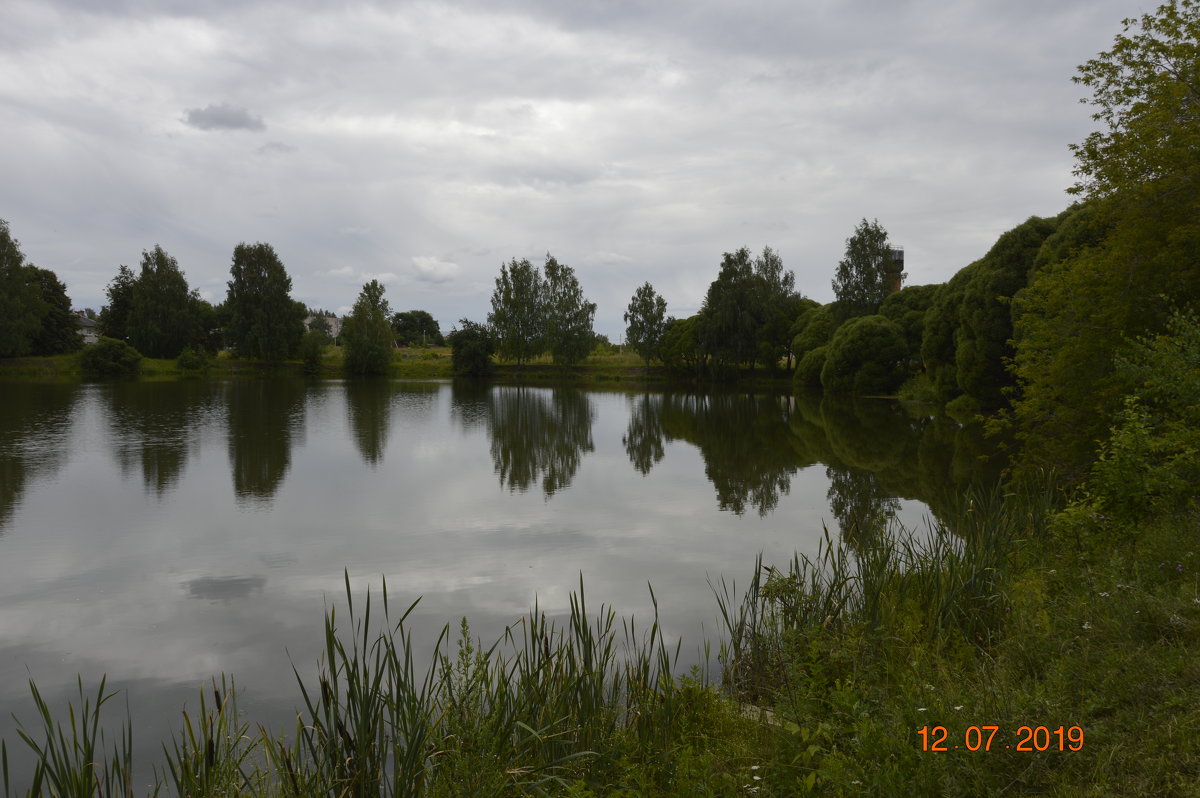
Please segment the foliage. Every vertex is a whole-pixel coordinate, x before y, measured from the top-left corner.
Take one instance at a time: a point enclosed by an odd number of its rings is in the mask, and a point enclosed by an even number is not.
[[[796,331],[791,346],[797,359],[801,359],[812,350],[828,344],[837,328],[833,305],[828,304],[811,307],[798,316],[793,326]]]
[[[657,294],[650,283],[646,282],[636,290],[623,317],[627,325],[625,336],[626,344],[632,347],[643,359],[648,368],[652,358],[659,357],[668,322],[666,315],[667,300]]]
[[[492,356],[496,350],[496,341],[490,329],[486,326],[463,318],[447,337],[452,350],[452,361],[454,373],[461,376],[480,377],[490,375],[493,369]]]
[[[501,356],[522,364],[540,355],[545,349],[544,339],[546,312],[544,285],[540,271],[526,259],[518,260],[514,258],[509,264],[503,264],[491,298],[492,310],[486,323],[498,340],[498,348]]]
[[[821,374],[824,368],[829,349],[829,345],[821,345],[807,351],[798,361],[793,376],[793,390],[798,393],[808,389],[821,389]]]
[[[699,341],[699,330],[702,318],[698,314],[685,319],[669,319],[663,338],[662,351],[662,358],[665,366],[673,371],[699,376],[704,367],[706,359]]]
[[[762,307],[755,301],[756,283],[750,251],[743,247],[732,253],[724,253],[718,277],[710,284],[699,315],[700,321],[697,330],[697,341],[701,349],[711,356],[717,368],[732,365],[752,364],[756,361],[758,333],[762,320]]]
[[[364,285],[342,330],[342,339],[345,350],[344,367],[347,373],[354,375],[377,376],[386,374],[393,355],[394,342],[388,303],[383,297],[385,287],[375,279]]]
[[[44,356],[70,353],[78,350],[83,346],[78,330],[77,316],[71,311],[71,302],[66,293],[66,288],[53,271],[27,264],[24,268],[26,282],[40,297],[39,305],[42,309],[40,324],[30,343],[30,354]]]
[[[80,355],[80,367],[86,377],[94,379],[121,378],[134,378],[139,374],[142,355],[123,341],[102,336],[98,342],[85,348]]]
[[[321,372],[321,368],[324,351],[329,339],[326,333],[314,328],[306,332],[302,338],[299,348],[299,356],[303,365],[303,371],[308,376],[318,376]]]
[[[33,337],[37,334],[46,310],[39,291],[28,283],[24,256],[17,241],[12,237],[7,221],[0,219],[0,357],[16,357],[28,354],[31,350]]]
[[[594,345],[593,321],[597,305],[586,300],[572,268],[559,262],[548,253],[544,268],[545,272],[543,305],[545,313],[544,347],[548,349],[554,363],[561,366],[574,365],[588,356]]]
[[[920,355],[933,390],[945,400],[958,394],[956,355],[956,335],[960,322],[960,312],[966,285],[971,281],[977,266],[978,261],[961,269],[947,282],[937,287],[931,304],[925,315]]]
[[[880,315],[855,317],[840,327],[829,344],[821,376],[822,387],[827,391],[835,393],[852,393],[856,395],[877,395],[894,393],[904,379],[907,353],[903,332],[895,323]]]
[[[293,301],[290,296],[292,281],[271,245],[263,243],[248,244],[240,243],[234,249],[226,304],[229,315],[228,343],[240,356],[254,358],[270,363],[280,362],[288,357],[298,346],[304,331],[303,321],[306,310],[302,304]]]
[[[427,311],[419,310],[412,310],[405,312],[395,313],[391,318],[391,324],[397,343],[403,346],[429,345],[434,346],[445,346],[446,342],[441,332],[437,321]]]
[[[140,273],[133,282],[130,291],[128,314],[125,320],[126,335],[131,345],[150,358],[175,358],[186,347],[200,343],[202,335],[198,293],[189,289],[187,281],[176,260],[157,245],[150,251],[143,251]],[[119,272],[110,288],[122,290],[123,275]]]
[[[1022,458],[1028,468],[1053,467],[1073,479],[1081,476],[1095,453],[1095,442],[1106,437],[1106,429],[1123,405],[1123,398],[1134,386],[1115,369],[1115,356],[1129,338],[1163,331],[1174,304],[1184,306],[1200,301],[1200,223],[1200,192],[1172,193],[1157,197],[1117,197],[1075,209],[1063,223],[1070,246],[1055,246],[1055,253],[1066,252],[1060,261],[1047,255],[1013,303],[1015,352],[1012,367],[1021,394],[1013,407],[1019,441],[1036,441],[1036,445],[1024,447]]]
[[[1118,372],[1135,388],[1124,398],[1124,406],[1085,481],[1083,494],[1073,510],[1112,520],[1121,526],[1134,526],[1148,518],[1180,512],[1196,502],[1195,486],[1200,483],[1200,319],[1194,311],[1175,311],[1168,320],[1166,331],[1158,335],[1142,337],[1130,343],[1117,357]]]
[[[876,314],[889,291],[885,274],[892,267],[893,257],[887,233],[876,220],[868,222],[864,217],[846,241],[845,255],[838,265],[832,284],[836,299],[835,312],[840,321],[855,317]]]
[[[911,285],[889,295],[882,304],[879,313],[899,325],[903,332],[910,357],[919,357],[924,330],[926,312],[931,307],[939,285]]]
[[[1088,135],[1081,144],[1071,146],[1077,160],[1075,173],[1079,180],[1072,192],[1104,197],[1156,182],[1169,181],[1183,175],[1196,175],[1196,152],[1200,145],[1200,4],[1194,0],[1170,0],[1153,13],[1123,20],[1123,32],[1115,38],[1112,48],[1081,65],[1074,81],[1092,90],[1093,118],[1105,127]]]
[[[985,256],[974,264],[970,280],[964,285],[957,329],[954,334],[956,379],[957,388],[971,396],[986,408],[997,408],[1004,402],[1004,389],[1013,383],[1005,367],[1012,354],[1011,341],[1013,335],[1010,305],[1011,297],[1025,286],[1039,248],[1056,227],[1058,221],[1032,217],[1027,221],[1002,235]]]
[[[204,374],[208,370],[209,364],[208,359],[202,349],[197,349],[189,346],[182,350],[182,351],[176,359],[176,365],[179,370],[184,373],[192,376]]]
[[[790,347],[792,338],[791,327],[797,315],[803,307],[803,299],[795,290],[795,273],[784,269],[781,257],[771,247],[764,247],[762,253],[754,259],[755,302],[760,308],[761,321],[758,329],[756,356],[758,363],[770,369],[775,369],[786,356],[790,368],[792,353]]]

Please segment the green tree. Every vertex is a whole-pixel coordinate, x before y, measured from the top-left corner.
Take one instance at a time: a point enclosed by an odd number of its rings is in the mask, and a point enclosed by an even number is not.
[[[832,284],[836,299],[835,313],[840,320],[877,313],[889,290],[884,274],[892,265],[892,249],[888,242],[888,234],[876,220],[869,222],[864,218],[856,228],[852,236],[846,240],[845,255],[838,265]]]
[[[706,363],[706,357],[700,345],[698,331],[701,324],[701,316],[697,314],[685,319],[668,319],[661,350],[661,356],[666,367],[674,371],[699,377]]]
[[[11,235],[8,222],[0,218],[0,357],[14,357],[28,354],[32,345],[32,340],[40,327],[42,316],[46,310],[41,301],[40,292],[28,284],[25,269],[25,259],[18,242]]]
[[[931,306],[939,286],[935,284],[906,286],[901,290],[890,294],[880,308],[880,314],[898,324],[903,331],[910,356],[919,356],[923,336],[926,313]]]
[[[957,381],[956,350],[956,336],[960,323],[960,314],[966,285],[970,282],[978,265],[978,261],[961,269],[946,283],[939,285],[935,291],[930,307],[925,314],[920,355],[931,384],[939,396],[949,399],[960,393]]]
[[[1126,21],[1112,48],[1080,67],[1077,81],[1093,91],[1092,103],[1102,128],[1074,147],[1078,182],[1072,191],[1090,199],[1063,221],[1060,233],[1048,239],[1026,289],[1014,297],[1014,372],[1020,392],[1014,410],[1018,439],[1023,443],[1020,467],[1053,467],[1068,478],[1083,478],[1111,421],[1121,413],[1124,398],[1134,387],[1113,365],[1127,338],[1164,332],[1173,307],[1200,303],[1200,226],[1200,159],[1195,158],[1200,137],[1200,4],[1191,0],[1162,4],[1155,13]]]
[[[1011,298],[1027,284],[1029,274],[1041,246],[1058,224],[1057,220],[1033,217],[1002,235],[984,257],[976,263],[971,278],[964,287],[955,337],[956,386],[986,408],[998,408],[1005,402],[1004,391],[1013,381],[1005,366],[1013,354],[1012,340]]]
[[[790,344],[792,339],[791,326],[802,307],[802,298],[795,290],[795,276],[793,271],[784,269],[782,258],[768,245],[753,262],[755,282],[756,302],[760,322],[758,331],[756,357],[758,362],[770,369],[776,369],[781,359],[787,358],[787,367],[791,367],[792,354]]]
[[[241,242],[234,248],[226,305],[229,315],[228,342],[239,355],[258,359],[270,363],[282,361],[297,349],[304,330],[305,307],[290,298],[292,282],[283,264],[269,244],[257,243],[250,245]]]
[[[373,280],[363,286],[350,315],[343,326],[342,336],[345,348],[344,367],[348,374],[377,376],[386,374],[393,355],[394,341],[390,320],[390,309],[384,295],[385,287],[377,281]]]
[[[831,393],[852,393],[859,396],[894,393],[904,379],[907,353],[903,332],[895,323],[880,315],[870,315],[852,319],[838,329],[829,345],[821,375],[823,389]]]
[[[700,323],[697,337],[702,350],[711,355],[717,368],[729,365],[752,364],[756,361],[758,334],[762,321],[762,304],[757,301],[758,287],[749,249],[743,247],[732,253],[724,253],[718,277],[709,286],[700,314]]]
[[[556,365],[565,366],[573,365],[581,361],[590,354],[595,342],[593,323],[596,307],[595,303],[587,301],[572,268],[559,262],[547,253],[544,269],[545,345]]]
[[[496,343],[491,331],[487,326],[462,318],[459,322],[459,326],[451,331],[447,338],[452,350],[452,367],[456,375],[474,377],[488,376],[492,371],[492,356],[496,350]]]
[[[522,364],[540,355],[545,350],[544,339],[546,310],[544,283],[540,271],[525,258],[519,261],[514,258],[509,264],[503,264],[491,299],[492,311],[488,317],[488,325],[498,340],[499,352],[502,356]]]
[[[1200,3],[1195,0],[1171,0],[1153,13],[1123,20],[1123,32],[1115,38],[1113,48],[1082,64],[1074,81],[1092,90],[1093,119],[1101,123],[1104,129],[1091,132],[1082,143],[1071,147],[1076,157],[1075,175],[1080,179],[1071,191],[1092,196],[1107,196],[1148,184],[1170,181],[1197,172],[1197,152],[1200,148]]]
[[[80,366],[84,376],[93,379],[122,378],[134,378],[139,374],[142,355],[123,341],[102,336],[99,342],[84,349],[80,356]]]
[[[117,274],[105,289],[109,302],[101,310],[98,322],[101,335],[120,340],[128,340],[128,321],[133,299],[133,288],[137,278],[130,268],[121,264]]]
[[[201,301],[197,292],[189,290],[186,279],[176,260],[157,245],[150,251],[143,251],[140,274],[134,282],[126,325],[129,342],[144,355],[154,358],[176,358],[185,347],[200,343],[201,335],[198,305]]]
[[[803,359],[810,351],[828,344],[837,328],[833,304],[818,305],[814,304],[799,314],[792,326],[794,336],[790,348],[798,360]]]
[[[405,312],[395,313],[391,318],[391,324],[397,341],[400,345],[407,346],[427,345],[436,346],[445,346],[445,341],[437,321],[427,311],[419,310],[412,310]]]
[[[623,317],[627,325],[625,334],[626,344],[632,347],[644,359],[647,369],[652,358],[660,356],[660,350],[667,327],[666,300],[657,294],[650,283],[646,282],[636,290]]]
[[[62,354],[76,351],[82,347],[82,340],[78,332],[77,316],[71,311],[71,302],[66,293],[66,288],[53,271],[26,264],[24,268],[27,284],[35,289],[39,297],[42,312],[39,326],[30,343],[31,354],[44,356]]]

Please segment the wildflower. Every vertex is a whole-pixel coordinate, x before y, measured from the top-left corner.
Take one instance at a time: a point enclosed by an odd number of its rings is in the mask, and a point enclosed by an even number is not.
[[[1181,573],[1184,569],[1183,565],[1181,563],[1177,563],[1176,567],[1176,571]]]
[[[960,710],[964,709],[963,708],[963,705],[958,705],[953,708],[957,711]]]
[[[851,780],[851,784],[855,785],[859,785],[862,783],[861,780]]]
[[[921,712],[926,712],[927,710],[927,708],[923,707],[921,707],[916,711]]]
[[[1056,569],[1050,569],[1047,574],[1054,575],[1058,572],[1057,571]]]
[[[931,684],[926,683],[924,686],[927,691],[934,691],[935,687]]]
[[[1160,563],[1158,566],[1159,569],[1161,569],[1165,567],[1166,563],[1164,562],[1160,562]]]
[[[1193,598],[1192,601],[1195,604],[1200,604],[1200,598]]]
[[[1082,629],[1085,630],[1089,630],[1093,627],[1092,626],[1089,622],[1084,622],[1082,625]]]
[[[1098,594],[1100,595],[1099,596],[1103,598],[1107,598],[1111,595],[1107,592],[1102,592]]]
[[[752,770],[756,770],[760,769],[760,765],[753,765],[748,769]]]

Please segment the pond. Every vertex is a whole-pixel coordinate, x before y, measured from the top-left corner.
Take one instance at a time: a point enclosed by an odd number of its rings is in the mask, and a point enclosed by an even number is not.
[[[248,718],[277,730],[291,727],[300,700],[292,665],[305,677],[315,672],[326,608],[344,602],[346,577],[357,595],[386,586],[393,602],[405,606],[420,597],[409,624],[426,651],[446,624],[467,616],[473,633],[490,642],[536,603],[551,617],[567,614],[570,594],[583,582],[589,607],[612,606],[620,616],[653,617],[652,588],[668,641],[682,638],[680,669],[702,661],[704,639],[716,644],[721,628],[710,582],[749,579],[757,557],[783,565],[794,553],[815,554],[825,532],[854,536],[862,521],[893,516],[913,528],[951,508],[961,484],[996,467],[988,449],[968,428],[893,403],[730,393],[632,393],[518,386],[245,379],[92,385],[0,384],[0,734],[18,751],[12,713],[36,730],[28,679],[58,708],[75,692],[77,674],[92,691],[102,675],[122,693],[108,719],[116,727],[129,706],[139,771],[161,761],[160,745],[211,676],[233,675]]]

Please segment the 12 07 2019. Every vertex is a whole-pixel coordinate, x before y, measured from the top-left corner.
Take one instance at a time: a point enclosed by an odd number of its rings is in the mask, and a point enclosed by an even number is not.
[[[969,726],[958,733],[941,725],[921,727],[917,729],[922,751],[943,752],[954,750],[987,751],[1006,749],[1020,751],[1081,751],[1084,743],[1084,730],[1079,726],[1020,726],[1015,729],[1005,729],[997,725],[981,725]]]

